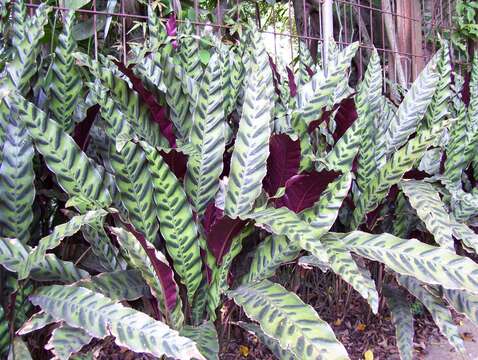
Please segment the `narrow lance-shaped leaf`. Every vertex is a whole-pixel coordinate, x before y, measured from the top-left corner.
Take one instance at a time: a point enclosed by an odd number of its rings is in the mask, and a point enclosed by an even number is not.
[[[192,210],[187,200],[186,195],[179,182],[159,153],[154,149],[146,144],[143,144],[149,164],[149,169],[155,191],[155,200],[157,207],[157,214],[160,224],[160,231],[165,241],[167,249],[173,260],[174,267],[188,291],[188,299],[192,302],[195,293],[200,284],[202,277],[202,267],[197,228],[193,218]]]
[[[5,354],[8,350],[9,345],[10,341],[10,329],[9,324],[5,316],[5,314],[3,306],[0,306],[0,355],[1,355]]]
[[[179,297],[179,290],[174,280],[168,261],[164,255],[144,240],[121,228],[111,228],[112,233],[117,236],[119,242],[128,262],[131,267],[140,271],[143,278],[149,286],[153,295],[158,301],[162,312],[165,317],[167,323],[176,328],[180,328],[184,320],[181,301]]]
[[[470,99],[467,110],[467,127],[466,131],[467,137],[467,143],[464,154],[466,165],[475,160],[475,159],[478,154],[478,100],[477,96],[470,96]],[[473,57],[469,87],[470,87],[470,94],[476,94],[478,91],[478,53],[476,50]]]
[[[389,288],[384,288],[384,294],[386,298],[392,318],[393,325],[394,323],[398,349],[400,353],[400,358],[403,360],[412,360],[413,356],[413,339],[414,335],[413,322],[413,317],[409,303],[403,293],[399,289],[387,287]]]
[[[412,277],[400,275],[397,278],[398,283],[404,287],[424,305],[430,313],[434,321],[442,333],[448,340],[453,347],[461,353],[466,356],[466,350],[458,329],[454,322],[450,311],[442,300],[424,289],[418,281]]]
[[[374,49],[371,56],[364,79],[358,88],[355,98],[355,102],[358,118],[363,120],[363,126],[361,131],[361,135],[357,168],[357,185],[360,190],[364,190],[368,182],[371,181],[373,174],[379,167],[376,157],[380,144],[374,141],[379,132],[378,123],[377,119],[381,116],[381,101],[383,74],[380,62],[380,58],[376,49]]]
[[[70,196],[81,199],[90,208],[101,208],[108,207],[112,200],[109,191],[105,187],[101,176],[101,172],[78,146],[70,136],[65,133],[55,121],[47,118],[46,114],[23,98],[14,94],[11,98],[17,109],[21,120],[26,126],[30,135],[33,139],[37,150],[43,155],[48,167],[55,174],[59,184]]]
[[[387,194],[391,186],[397,184],[408,170],[412,168],[423,155],[427,149],[441,133],[443,129],[447,124],[442,122],[430,128],[424,129],[412,139],[402,148],[393,154],[390,160],[387,161],[384,166],[376,172],[363,193],[359,198],[352,217],[351,228],[356,228],[363,220],[366,214],[377,207]]]
[[[349,359],[346,351],[342,344],[337,340],[331,328],[326,322],[322,321],[312,307],[302,302],[298,296],[284,289],[281,285],[275,284],[267,280],[256,283],[243,285],[228,294],[237,304],[241,305],[249,318],[258,321],[265,334],[277,340],[283,349],[289,350],[299,359],[323,358],[332,359]]]
[[[121,301],[125,300],[130,301],[136,300],[143,297],[150,297],[150,292],[147,284],[141,276],[141,272],[137,270],[118,270],[120,271],[102,273],[90,278],[81,280],[71,285],[80,286],[102,294],[114,301]]]
[[[256,225],[264,228],[271,233],[278,235],[285,235],[291,240],[292,244],[300,247],[310,252],[326,263],[328,259],[324,247],[319,239],[325,233],[329,230],[330,226],[316,228],[300,219],[300,217],[286,208],[269,208],[264,210],[258,210],[250,214],[249,218],[254,220]]]
[[[67,223],[56,226],[51,234],[45,237],[40,240],[38,246],[31,251],[20,268],[18,273],[19,279],[23,279],[27,278],[32,268],[40,263],[44,258],[46,254],[46,251],[57,247],[65,237],[68,237],[73,235],[81,229],[81,227],[87,225],[87,224],[107,215],[107,212],[103,210],[98,210],[94,211],[90,211],[83,215],[79,215],[74,217],[69,221]]]
[[[437,68],[437,63],[440,57],[440,51],[432,58],[412,85],[398,109],[397,115],[389,125],[386,136],[387,141],[386,146],[386,153],[391,154],[397,150],[406,143],[409,136],[415,131],[418,124],[426,113],[427,108],[431,102],[440,78]]]
[[[271,235],[261,242],[255,249],[252,256],[252,261],[248,272],[241,280],[242,285],[268,278],[274,275],[275,271],[280,265],[293,260],[297,258],[301,250],[300,246],[286,236],[282,235]]]
[[[452,290],[441,287],[440,289],[440,295],[458,312],[463,314],[470,320],[475,324],[478,325],[478,295],[469,292],[465,290]]]
[[[454,251],[454,244],[452,236],[452,229],[450,217],[445,208],[440,198],[438,193],[431,184],[423,181],[409,180],[400,182],[400,187],[409,200],[411,205],[417,212],[418,217],[424,222],[427,228],[434,237],[436,242],[441,246]]]
[[[328,153],[325,159],[326,166],[330,169],[345,171],[351,171],[353,161],[360,150],[361,164],[364,168],[361,172],[361,176],[367,176],[376,166],[374,156],[374,146],[377,146],[373,141],[374,119],[378,114],[380,106],[380,97],[382,90],[382,72],[378,52],[374,49],[370,58],[370,62],[366,71],[363,82],[359,85],[357,93],[355,97],[355,106],[357,110],[358,117],[337,142],[330,153]],[[364,132],[368,135],[364,137]]]
[[[179,336],[178,332],[171,329],[163,323],[155,320],[145,314],[133,309],[114,302],[102,295],[81,287],[68,287],[52,285],[40,289],[30,297],[33,304],[39,306],[46,312],[58,320],[62,320],[70,326],[83,329],[92,336],[100,339],[108,336],[113,335],[117,344],[128,348],[136,352],[144,352],[159,357],[165,355],[182,360],[188,360],[192,358],[205,359],[199,352],[194,342],[184,337]]]
[[[444,166],[445,170],[444,175],[452,184],[461,185],[461,179],[462,173],[466,167],[465,151],[467,142],[467,114],[465,105],[461,101],[457,116],[451,126],[450,133],[450,139],[446,147],[446,157]]]
[[[314,228],[321,229],[323,228],[328,230],[332,227],[338,215],[339,210],[344,200],[347,196],[351,186],[353,175],[351,172],[347,172],[334,181],[330,183],[321,195],[319,199],[312,208],[305,210],[301,213],[302,218],[312,225]]]
[[[210,60],[201,83],[195,107],[192,116],[192,125],[190,136],[191,151],[189,155],[185,180],[185,190],[191,202],[197,213],[202,214],[208,204],[214,197],[219,187],[219,180],[223,167],[223,154],[225,150],[225,131],[224,110],[222,106],[223,98],[223,92],[221,80],[221,67],[217,53]]]
[[[212,278],[207,289],[207,307],[211,321],[216,321],[216,310],[220,303],[221,296],[225,291],[229,289],[228,282],[228,277],[230,268],[235,257],[241,252],[243,240],[250,235],[253,229],[252,227],[246,228],[233,239],[229,251],[223,256],[221,265],[214,264],[212,271]]]
[[[83,346],[89,344],[93,337],[84,330],[80,328],[76,328],[65,324],[62,324],[61,326],[53,330],[50,338],[48,342],[45,346],[45,349],[52,352],[56,359],[67,360],[69,359],[71,355],[81,350]]]
[[[247,323],[242,321],[234,324],[239,326],[245,330],[255,335],[262,343],[268,347],[271,352],[275,355],[277,359],[282,360],[295,360],[298,358],[289,350],[283,349],[277,339],[266,335],[259,325],[254,323]]]
[[[197,327],[190,326],[186,326],[181,329],[180,335],[191,339],[196,343],[199,350],[203,356],[209,360],[219,359],[218,355],[219,353],[219,345],[217,332],[213,322],[209,321]]]
[[[51,79],[47,85],[50,93],[50,98],[48,102],[48,107],[51,113],[52,118],[59,123],[66,132],[71,133],[73,129],[72,115],[78,102],[78,100],[81,95],[82,83],[80,74],[72,55],[76,48],[76,44],[72,33],[73,21],[76,14],[70,10],[64,18],[65,20],[62,33],[58,36],[58,44],[55,50],[55,55],[51,70]]]
[[[329,259],[329,265],[331,269],[353,287],[363,298],[367,300],[375,314],[378,312],[379,299],[377,291],[375,287],[375,283],[370,276],[368,270],[360,269],[357,265],[351,254],[338,238],[332,233],[324,235],[321,239],[327,252]]]
[[[478,272],[478,265],[468,258],[457,255],[453,252],[444,248],[432,246],[413,239],[401,239],[389,234],[370,234],[359,231],[355,231],[350,233],[342,239],[343,244],[351,251],[366,258],[383,263],[393,270],[401,274],[412,276],[427,284],[439,284],[450,289],[463,289],[478,294],[478,284],[475,279]]]
[[[30,240],[30,233],[29,229],[33,218],[32,206],[35,196],[33,162],[34,151],[32,142],[23,124],[11,117],[9,123],[1,125],[6,126],[5,131],[5,142],[3,145],[3,160],[0,167],[0,236],[14,238],[18,238],[24,245]]]
[[[256,32],[253,45],[253,50],[245,83],[245,95],[241,118],[232,156],[229,180],[226,195],[224,213],[232,218],[245,216],[251,209],[255,200],[260,194],[262,187],[262,182],[267,170],[267,160],[269,153],[269,140],[271,132],[271,119],[273,104],[273,91],[272,74],[266,52],[260,38],[260,33]]]

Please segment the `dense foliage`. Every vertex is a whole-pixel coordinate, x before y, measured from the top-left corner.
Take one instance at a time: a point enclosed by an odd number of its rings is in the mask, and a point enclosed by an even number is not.
[[[164,26],[153,10],[149,9],[147,42],[131,49],[132,61],[126,66],[100,54],[97,60],[78,50],[72,35],[73,14],[58,13],[62,28],[51,54],[41,43],[50,11],[43,5],[30,18],[22,1],[14,1],[4,23],[0,92],[0,263],[3,267],[0,350],[18,360],[31,357],[22,338],[37,330],[50,336],[45,348],[60,359],[91,357],[82,348],[96,338],[96,348],[109,339],[135,352],[181,359],[218,359],[219,352],[218,328],[228,321],[219,311],[229,298],[242,307],[250,322],[236,323],[261,339],[279,359],[348,359],[348,354],[326,322],[301,298],[281,285],[273,275],[283,263],[297,262],[335,273],[354,288],[377,314],[383,295],[391,312],[402,359],[412,359],[413,327],[410,296],[422,303],[452,345],[464,354],[464,346],[448,306],[478,322],[478,266],[472,259],[478,248],[478,235],[473,231],[477,216],[478,131],[478,57],[473,64],[469,101],[462,96],[460,74],[452,74],[446,42],[431,60],[397,106],[384,95],[380,58],[374,50],[362,83],[354,90],[348,86],[349,67],[359,44],[341,49],[331,41],[329,58],[315,64],[302,46],[301,60],[283,69],[266,53],[259,31],[252,26],[224,39],[209,28],[200,34],[203,48],[199,51],[197,33],[187,21],[176,29],[173,18]],[[369,269],[385,265],[386,276],[377,284]]]

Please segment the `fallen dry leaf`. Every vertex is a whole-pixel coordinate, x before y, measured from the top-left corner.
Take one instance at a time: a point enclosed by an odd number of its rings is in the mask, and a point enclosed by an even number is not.
[[[369,349],[370,350],[367,350],[364,354],[364,360],[374,360],[374,356],[373,351]]]
[[[364,331],[366,329],[366,325],[362,323],[360,323],[356,326],[356,330],[360,331]]]

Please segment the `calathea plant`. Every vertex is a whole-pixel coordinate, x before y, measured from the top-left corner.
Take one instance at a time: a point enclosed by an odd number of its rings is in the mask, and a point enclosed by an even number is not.
[[[212,32],[199,41],[188,22],[178,29],[177,38],[170,37],[153,10],[149,9],[147,42],[133,50],[131,65],[118,64],[100,54],[97,61],[78,50],[71,34],[74,17],[66,14],[51,64],[37,62],[49,9],[42,6],[29,18],[22,1],[12,3],[9,55],[2,74],[0,197],[0,259],[8,285],[1,290],[9,295],[1,313],[1,350],[23,360],[31,356],[22,338],[38,330],[50,335],[45,348],[60,360],[100,351],[110,340],[135,352],[180,359],[216,359],[219,355],[218,313],[227,298],[243,308],[250,322],[237,323],[260,338],[278,358],[305,359],[348,359],[347,352],[330,327],[302,298],[272,280],[280,264],[298,260],[336,273],[365,299],[377,314],[380,296],[368,267],[384,263],[388,276],[383,290],[397,330],[397,342],[403,359],[412,359],[413,319],[404,289],[426,306],[445,337],[460,351],[465,351],[447,304],[476,321],[478,267],[474,261],[456,253],[453,240],[460,240],[468,251],[475,251],[477,236],[471,228],[475,214],[473,185],[469,168],[475,169],[476,100],[466,107],[452,90],[447,44],[430,61],[397,107],[383,95],[380,59],[374,50],[366,74],[355,93],[348,85],[348,69],[358,47],[357,43],[341,49],[332,43],[326,72],[305,53],[293,68],[281,69],[267,55],[258,30],[246,31],[238,43],[226,44]],[[434,244],[409,237],[414,225],[433,235]],[[209,60],[205,63],[198,57],[199,46],[208,48]],[[443,152],[446,156],[443,168],[429,166]],[[478,66],[474,66],[472,86],[476,87]],[[417,169],[426,173],[417,179]]]

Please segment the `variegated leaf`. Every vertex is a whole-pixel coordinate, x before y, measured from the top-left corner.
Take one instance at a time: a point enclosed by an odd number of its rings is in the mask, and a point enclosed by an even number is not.
[[[319,239],[324,234],[329,230],[331,225],[315,227],[302,220],[299,216],[286,208],[284,207],[278,209],[272,208],[268,208],[264,210],[259,209],[247,216],[254,220],[257,226],[261,227],[274,234],[287,236],[291,241],[292,245],[299,246],[315,255],[322,261],[327,262],[328,258],[324,247]]]
[[[186,326],[181,329],[180,335],[191,339],[196,343],[199,350],[204,357],[209,360],[218,360],[219,348],[218,336],[216,329],[211,321],[208,321],[197,327],[190,326]]]
[[[465,290],[455,290],[440,288],[440,292],[443,298],[458,312],[463,314],[475,324],[478,325],[478,295],[469,292]]]
[[[224,111],[222,104],[224,95],[221,80],[221,66],[218,55],[213,55],[205,71],[192,116],[192,126],[189,138],[191,149],[188,160],[185,181],[185,190],[191,202],[197,213],[202,214],[208,204],[214,197],[219,187],[219,180],[223,167],[223,154],[225,150],[225,130]]]
[[[424,129],[399,150],[375,173],[373,178],[368,184],[361,196],[359,198],[354,211],[351,227],[355,228],[361,223],[368,212],[376,208],[385,197],[389,191],[390,187],[398,183],[406,172],[414,166],[434,140],[441,134],[446,123],[442,122],[430,128]]]
[[[441,246],[454,251],[454,242],[452,236],[452,228],[450,218],[438,193],[431,184],[423,181],[411,180],[401,180],[400,185],[401,189],[408,198],[412,207],[416,210],[418,216],[425,224],[427,228],[434,237],[436,242]]]
[[[363,298],[367,300],[374,313],[377,314],[378,311],[379,299],[377,291],[375,287],[375,283],[370,276],[369,270],[361,269],[359,268],[350,253],[339,238],[338,238],[332,233],[323,236],[321,239],[326,249],[329,260],[328,264],[333,271],[353,287]]]
[[[113,335],[117,344],[128,348],[134,351],[147,353],[159,357],[165,355],[184,360],[188,360],[192,358],[205,359],[199,352],[194,342],[184,337],[179,336],[178,332],[171,329],[162,322],[157,321],[145,314],[114,302],[102,295],[81,287],[68,287],[56,285],[40,288],[30,299],[33,304],[39,306],[58,321],[63,321],[71,327],[80,328],[84,330],[93,337],[102,338]]]
[[[8,354],[7,360],[31,360],[33,359],[29,350],[27,346],[20,337],[14,337],[12,345]]]
[[[78,146],[73,139],[62,130],[59,124],[47,117],[45,113],[23,98],[17,95],[12,95],[11,99],[14,103],[19,113],[20,119],[26,126],[30,135],[33,139],[37,150],[43,155],[48,167],[55,175],[60,186],[71,196],[79,199],[89,208],[101,208],[108,207],[112,200],[109,192],[105,185],[101,176],[101,172]]]
[[[86,225],[98,219],[107,215],[107,212],[103,210],[96,210],[94,211],[90,211],[83,215],[79,215],[74,217],[67,223],[56,226],[51,234],[43,238],[39,241],[38,246],[32,249],[25,260],[19,268],[18,275],[20,280],[27,278],[29,276],[31,269],[41,263],[45,257],[46,251],[57,247],[65,237],[68,237],[73,235],[81,229],[81,227]]]
[[[262,343],[268,347],[271,352],[275,355],[277,359],[282,360],[294,360],[299,359],[290,351],[282,348],[278,340],[265,334],[263,330],[262,330],[260,326],[254,323],[248,323],[240,321],[241,322],[234,323],[239,326],[245,330],[255,335]]]
[[[271,132],[271,126],[273,103],[273,91],[272,74],[265,49],[260,38],[261,33],[257,32],[253,39],[253,47],[249,67],[245,81],[245,92],[241,118],[231,161],[229,179],[226,195],[224,213],[231,218],[243,217],[250,211],[256,198],[260,195],[262,187],[262,181],[266,174],[267,168],[267,160],[269,153],[269,139]]]
[[[386,298],[389,309],[391,313],[392,322],[395,327],[395,330],[397,342],[401,360],[413,360],[413,339],[414,335],[413,318],[410,305],[402,292],[395,288],[386,287],[383,291]]]
[[[441,332],[448,340],[452,346],[466,357],[466,350],[458,329],[454,322],[450,311],[442,300],[424,289],[420,282],[409,276],[398,275],[397,278],[398,283],[405,288],[425,306],[430,313],[436,325],[437,325]]]
[[[441,76],[437,69],[437,63],[440,57],[440,52],[437,52],[422,71],[412,85],[398,109],[397,114],[390,123],[386,135],[386,152],[389,156],[403,146],[407,141],[410,135],[414,133],[419,123],[425,114],[428,106],[431,102]]]
[[[307,359],[324,357],[330,359],[350,359],[344,347],[336,338],[331,328],[326,322],[322,321],[312,307],[302,302],[298,296],[288,291],[280,285],[271,282],[266,279],[258,283],[247,284],[229,292],[229,296],[238,304],[242,306],[248,317],[258,322],[265,334],[277,340],[282,348],[290,351],[299,359]]]
[[[351,251],[359,255],[372,260],[381,262],[400,274],[412,276],[427,284],[439,284],[450,289],[463,289],[478,294],[478,283],[475,279],[478,272],[478,265],[468,258],[457,255],[453,252],[444,248],[432,246],[414,239],[404,240],[387,233],[381,234],[370,234],[359,231],[355,231],[350,233],[342,239],[343,244]]]
[[[193,218],[192,210],[187,200],[186,195],[181,185],[159,153],[151,147],[144,144],[144,147],[149,164],[149,170],[151,174],[154,188],[154,197],[157,207],[157,214],[160,224],[160,231],[165,240],[166,247],[173,260],[174,267],[188,291],[188,299],[192,302],[195,293],[200,284],[202,277],[202,267],[197,228]]]
[[[57,322],[53,317],[46,313],[41,311],[32,315],[21,327],[17,332],[18,335],[25,335],[30,333],[41,329],[50,324]]]
[[[45,346],[45,350],[49,350],[54,354],[54,359],[65,360],[69,360],[72,354],[80,351],[82,347],[88,344],[93,338],[93,337],[84,330],[80,328],[72,327],[66,324],[62,324],[59,328],[54,329],[48,342]]]
[[[142,243],[132,233],[121,228],[110,228],[111,232],[116,235],[122,252],[124,253],[128,263],[133,269],[137,269],[141,274],[143,278],[149,286],[153,295],[158,301],[160,305],[160,309],[165,317],[167,323],[176,328],[180,328],[184,320],[184,316],[182,313],[182,305],[179,296],[179,290],[176,285],[174,289],[166,288],[167,284],[162,281],[162,267],[169,269],[169,264],[165,256],[153,247],[153,245],[146,242]]]
[[[282,235],[270,235],[253,250],[252,261],[248,272],[241,280],[242,285],[262,280],[273,276],[277,268],[282,264],[293,260],[297,258],[301,250],[300,247],[286,236]]]
[[[90,278],[81,280],[71,285],[76,286],[80,286],[104,295],[113,301],[121,301],[125,300],[130,301],[136,300],[143,297],[151,297],[150,292],[147,284],[141,276],[141,272],[137,270],[120,270],[115,272],[101,273]]]
[[[50,70],[52,75],[47,85],[50,95],[48,106],[52,118],[59,123],[63,130],[69,133],[73,131],[73,119],[72,115],[80,97],[81,97],[82,83],[81,77],[72,55],[76,49],[76,44],[72,32],[74,16],[74,12],[70,11],[64,18],[63,31],[59,36],[54,59]]]

